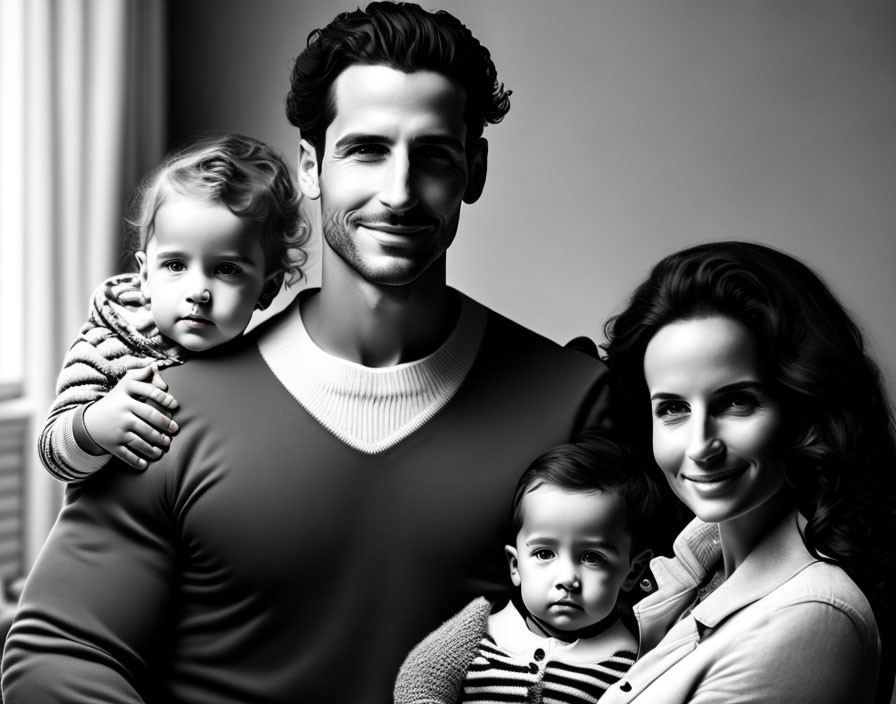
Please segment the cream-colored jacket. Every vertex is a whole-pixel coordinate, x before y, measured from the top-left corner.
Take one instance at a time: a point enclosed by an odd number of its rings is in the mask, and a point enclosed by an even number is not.
[[[639,659],[631,670],[604,695],[600,704],[759,703],[858,704],[873,701],[880,658],[880,640],[869,602],[841,568],[815,560],[803,545],[795,512],[773,528],[727,580],[694,607],[698,586],[722,558],[717,526],[694,519],[674,542],[675,558],[655,558],[650,565],[658,581],[658,591],[642,600],[635,608],[640,630]]]

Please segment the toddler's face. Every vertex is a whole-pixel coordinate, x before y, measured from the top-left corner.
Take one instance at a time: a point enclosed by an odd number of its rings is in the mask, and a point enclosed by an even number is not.
[[[224,205],[174,196],[159,208],[154,221],[154,232],[144,252],[137,252],[144,292],[149,297],[153,318],[162,334],[191,351],[205,351],[239,336],[247,326],[265,283],[265,261],[260,241],[261,225],[236,216]]]
[[[558,630],[569,631],[588,627],[607,617],[614,610],[619,591],[631,569],[631,537],[627,527],[624,501],[616,492],[574,493],[543,484],[523,497],[523,525],[517,536],[515,546],[506,546],[513,583],[521,588],[522,600],[531,614]]]

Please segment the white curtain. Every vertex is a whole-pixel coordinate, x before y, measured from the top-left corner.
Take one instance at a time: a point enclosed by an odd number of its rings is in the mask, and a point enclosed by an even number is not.
[[[6,284],[6,320],[23,325],[18,339],[11,330],[3,330],[3,345],[21,344],[21,396],[17,403],[31,418],[25,444],[25,562],[30,565],[48,533],[60,505],[61,489],[41,467],[35,451],[35,438],[53,397],[55,381],[65,351],[83,322],[92,290],[106,277],[118,270],[124,202],[142,174],[161,158],[165,145],[165,0],[0,0],[3,61],[3,183],[10,186],[0,203],[0,221],[4,242],[4,270],[10,269],[10,258],[17,258],[17,281]],[[18,297],[22,309],[9,311]]]

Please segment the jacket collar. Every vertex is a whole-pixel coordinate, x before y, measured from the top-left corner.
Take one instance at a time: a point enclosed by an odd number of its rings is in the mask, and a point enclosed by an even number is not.
[[[641,634],[641,655],[654,647],[674,623],[684,616],[695,601],[699,585],[721,560],[721,550],[718,526],[694,519],[676,539],[673,547],[675,558],[658,557],[650,563],[659,586],[658,590],[635,606]],[[713,629],[731,614],[764,597],[815,561],[804,545],[800,530],[801,517],[794,511],[789,513],[765,535],[731,576],[694,608],[691,614],[698,625]]]

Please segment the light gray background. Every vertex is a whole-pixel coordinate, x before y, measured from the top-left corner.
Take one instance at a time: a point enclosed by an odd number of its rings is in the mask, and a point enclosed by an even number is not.
[[[896,3],[863,0],[444,0],[424,6],[445,8],[462,19],[491,51],[501,78],[515,93],[505,123],[485,129],[491,146],[487,187],[480,202],[463,210],[459,235],[449,254],[449,282],[479,300],[562,343],[581,333],[602,340],[602,325],[656,260],[683,245],[714,239],[746,239],[772,244],[802,258],[826,278],[866,330],[873,351],[890,380],[896,379],[896,327],[893,323],[896,199]],[[292,62],[310,31],[354,4],[319,0],[194,0],[170,4],[170,135],[173,141],[201,129],[234,129],[269,140],[294,163],[298,132],[287,123],[282,110]]]

